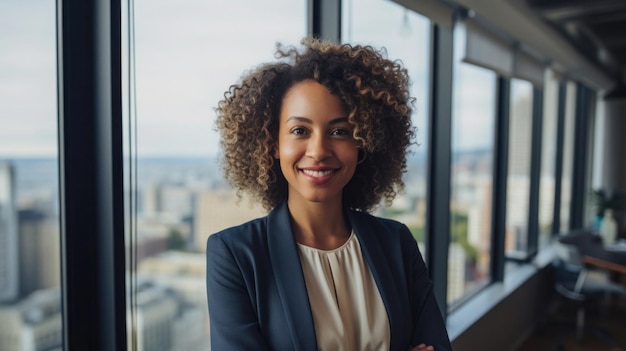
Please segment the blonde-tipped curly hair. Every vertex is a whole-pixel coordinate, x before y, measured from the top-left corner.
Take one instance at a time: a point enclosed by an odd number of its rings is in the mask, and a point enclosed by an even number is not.
[[[249,194],[252,201],[259,201],[268,211],[288,199],[288,185],[278,162],[274,157],[274,152],[277,142],[281,104],[286,91],[296,83],[306,80],[314,80],[323,85],[344,104],[349,123],[353,126],[353,136],[365,159],[358,165],[353,177],[343,190],[343,205],[354,210],[371,211],[384,199],[388,205],[404,186],[402,175],[406,170],[406,157],[414,135],[410,117],[414,99],[409,96],[409,79],[407,71],[401,66],[400,62],[387,59],[384,50],[376,50],[370,46],[339,44],[306,37],[301,42],[303,49],[278,45],[276,53],[277,62],[261,65],[246,73],[239,84],[232,85],[218,104],[216,125],[221,137],[220,143],[223,153],[222,164],[225,177],[241,198],[242,192]]]

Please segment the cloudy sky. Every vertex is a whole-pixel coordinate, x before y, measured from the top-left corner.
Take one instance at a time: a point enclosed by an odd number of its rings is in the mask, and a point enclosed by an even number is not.
[[[218,153],[217,135],[213,128],[214,108],[229,86],[237,81],[243,72],[261,63],[273,60],[275,43],[297,44],[306,33],[306,1],[282,0],[232,0],[228,1],[186,0],[177,1],[151,0],[134,0],[135,51],[138,153],[145,156],[203,156]],[[55,24],[55,0],[50,0],[0,1],[0,157],[33,156],[54,156],[57,151]],[[429,23],[425,18],[407,11],[387,0],[346,0],[344,4],[344,41],[373,44],[387,48],[389,58],[402,60],[412,76],[412,91],[417,100],[415,122],[419,129],[418,140],[424,143],[427,117],[428,41]],[[493,89],[488,71],[466,69],[459,82],[456,111],[459,122],[453,131],[458,148],[489,146],[492,125],[486,112],[493,108],[492,97],[482,92]]]
[[[55,23],[54,17],[55,5],[53,0],[30,0],[26,1],[0,1],[0,156],[43,155],[56,154],[56,112]]]

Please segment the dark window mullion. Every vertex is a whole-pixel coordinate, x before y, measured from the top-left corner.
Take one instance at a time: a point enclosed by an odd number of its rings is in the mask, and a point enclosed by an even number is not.
[[[341,41],[341,12],[342,4],[341,0],[309,0],[308,7],[308,14],[309,18],[308,31],[309,35],[319,38],[336,42]]]
[[[527,252],[530,258],[537,252],[538,248],[539,226],[539,206],[540,184],[542,148],[543,122],[543,99],[544,93],[542,88],[533,87],[533,101],[532,124],[530,183],[530,189],[528,215],[528,235],[527,239],[528,245]]]
[[[566,83],[560,81],[558,91],[557,120],[556,153],[555,160],[555,184],[553,221],[552,230],[552,235],[559,234],[561,230],[560,226],[561,188],[563,172],[565,121],[566,88]]]
[[[58,0],[57,5],[57,25],[59,152],[62,285],[64,350],[122,350],[126,349],[123,205],[121,69],[121,12],[120,1],[87,0],[81,1]]]
[[[427,199],[428,203],[426,216],[427,220],[426,229],[427,261],[433,284],[434,292],[443,315],[447,315],[448,254],[450,239],[450,189],[451,155],[452,97],[453,47],[453,29],[434,24],[431,28],[431,61],[430,92],[431,100],[429,117],[428,176]]]
[[[492,203],[491,232],[491,276],[493,281],[502,281],[504,277],[505,243],[507,199],[508,148],[509,138],[509,124],[511,84],[510,79],[498,77],[497,83],[496,112],[494,156],[493,178]]]
[[[577,87],[574,138],[575,142],[573,146],[574,150],[573,161],[572,188],[571,190],[572,200],[570,210],[570,229],[579,229],[583,228],[585,189],[586,180],[589,143],[589,122],[590,118],[589,109],[589,90],[583,85],[578,82]]]

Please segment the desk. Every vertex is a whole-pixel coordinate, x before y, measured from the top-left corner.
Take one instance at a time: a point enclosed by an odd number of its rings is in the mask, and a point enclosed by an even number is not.
[[[581,255],[582,261],[587,264],[591,265],[617,273],[626,274],[626,251],[619,251],[607,250],[603,244],[601,238],[598,236],[589,232],[583,231],[579,232],[574,232],[558,239],[565,244],[571,244],[577,246]]]

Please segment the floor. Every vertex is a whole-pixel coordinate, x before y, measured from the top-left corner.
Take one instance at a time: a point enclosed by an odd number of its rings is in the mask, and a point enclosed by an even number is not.
[[[624,298],[619,301],[608,301],[601,305],[590,307],[586,314],[586,324],[587,328],[582,339],[577,341],[575,329],[577,306],[570,303],[558,303],[547,320],[539,325],[536,330],[516,351],[552,350],[559,351],[579,351],[583,350],[596,351],[608,350],[613,351],[621,350],[626,351],[626,302]]]

